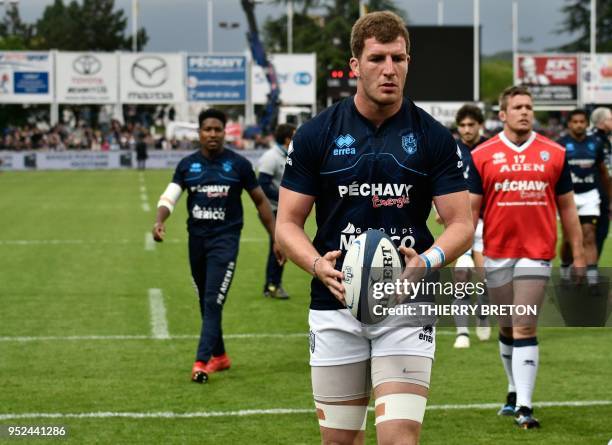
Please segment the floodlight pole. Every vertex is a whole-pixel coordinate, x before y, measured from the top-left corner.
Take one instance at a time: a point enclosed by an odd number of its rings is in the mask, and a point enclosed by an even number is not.
[[[137,53],[138,47],[137,37],[138,29],[138,0],[132,0],[132,51]]]
[[[437,7],[437,20],[438,26],[443,26],[444,18],[444,5],[443,0],[438,0]]]
[[[473,73],[474,80],[473,89],[473,101],[479,101],[480,97],[480,17],[479,10],[480,0],[473,0],[473,33],[474,31],[473,40],[474,44],[473,51],[474,64]]]
[[[513,0],[512,5],[512,43],[513,65],[513,75],[516,79],[518,75],[518,58],[517,60],[518,54],[518,4],[517,0]]]
[[[211,54],[213,53],[213,0],[208,0],[207,5],[207,9],[208,31],[208,35],[207,39],[208,43],[208,53]]]
[[[287,21],[288,19],[287,28],[287,50],[289,54],[293,54],[293,19],[294,13],[293,4],[293,0],[289,0],[287,3]]]
[[[594,57],[596,50],[596,17],[597,13],[596,8],[596,0],[591,0],[590,21],[590,49],[591,57]]]

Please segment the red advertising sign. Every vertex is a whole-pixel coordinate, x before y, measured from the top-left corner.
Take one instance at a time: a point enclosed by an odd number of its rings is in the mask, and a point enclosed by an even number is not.
[[[524,54],[517,56],[517,73],[515,73],[515,84],[519,84],[529,86],[536,103],[562,103],[575,102],[577,98],[578,69],[578,55],[530,55]]]

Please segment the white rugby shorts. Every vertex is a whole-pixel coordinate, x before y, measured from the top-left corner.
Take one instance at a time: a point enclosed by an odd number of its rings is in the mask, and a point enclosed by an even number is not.
[[[485,257],[484,264],[488,288],[497,288],[509,283],[514,279],[519,278],[527,278],[531,277],[545,279],[549,279],[551,275],[551,261],[525,258],[505,258],[501,259]]]
[[[309,315],[310,337],[310,366],[327,366],[340,365],[361,362],[374,357],[398,355],[409,355],[429,357],[433,359],[435,351],[435,326],[417,327],[366,326],[353,317],[348,309],[339,310],[310,310]]]
[[[600,203],[601,201],[599,193],[597,189],[594,189],[587,192],[578,194],[574,194],[574,198],[578,212],[578,216],[600,216]]]
[[[482,252],[484,251],[483,236],[483,220],[479,218],[477,226],[475,231],[473,244],[472,249],[474,251],[483,253]]]

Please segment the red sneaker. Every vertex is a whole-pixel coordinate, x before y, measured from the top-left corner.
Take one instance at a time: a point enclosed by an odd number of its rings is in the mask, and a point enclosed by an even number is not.
[[[210,374],[216,372],[227,370],[231,367],[231,361],[229,357],[225,353],[219,356],[212,356],[208,363],[206,364],[206,368],[205,370],[207,374]]]
[[[196,361],[192,367],[191,378],[192,381],[198,383],[206,383],[208,379],[207,363],[202,361]]]

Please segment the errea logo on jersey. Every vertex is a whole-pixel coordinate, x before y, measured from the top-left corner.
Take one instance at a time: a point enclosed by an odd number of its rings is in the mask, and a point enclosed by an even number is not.
[[[504,152],[497,152],[492,155],[493,159],[493,164],[495,165],[501,163],[506,163],[507,161],[506,156]]]
[[[335,156],[344,155],[352,155],[356,154],[355,148],[350,146],[355,142],[355,138],[348,134],[345,135],[341,135],[335,139],[335,143],[337,147],[333,150],[332,154]]]
[[[286,164],[290,166],[292,166],[292,161],[291,156],[294,151],[293,144],[291,141],[287,151],[287,155]]]

